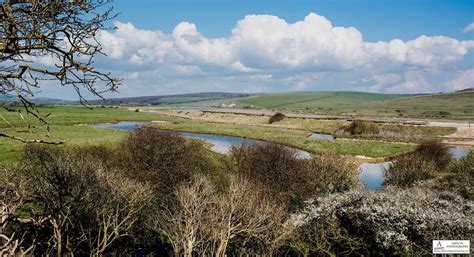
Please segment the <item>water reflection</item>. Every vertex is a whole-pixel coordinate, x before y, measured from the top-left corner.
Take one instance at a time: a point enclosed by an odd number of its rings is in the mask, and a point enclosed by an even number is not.
[[[388,168],[391,162],[384,162],[382,163],[364,163],[360,165],[359,170],[359,179],[360,183],[364,185],[369,191],[373,191],[378,189],[382,187],[385,179],[384,170]]]
[[[330,134],[314,133],[312,133],[308,138],[314,139],[329,140],[333,140],[334,138],[334,136]]]
[[[456,147],[450,147],[448,150],[450,154],[451,154],[454,159],[458,160],[468,155],[470,150],[468,148]]]

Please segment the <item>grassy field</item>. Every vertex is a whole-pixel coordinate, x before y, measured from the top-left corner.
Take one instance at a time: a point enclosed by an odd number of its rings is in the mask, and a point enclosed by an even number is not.
[[[45,107],[39,107],[38,109],[42,115],[50,114],[46,119],[49,125],[73,125],[84,124],[107,123],[111,123],[124,120],[135,121],[143,121],[152,120],[158,117],[156,114],[149,113],[133,112],[123,108],[108,107],[96,108],[87,108],[83,106],[49,106]],[[21,119],[18,113],[8,112],[3,109],[0,109],[0,128],[7,128],[11,127],[20,128],[26,125]],[[35,125],[42,125],[34,117],[25,115],[26,120]]]
[[[352,106],[355,108],[341,108],[339,111],[347,114],[356,115],[383,116],[388,117],[411,117],[437,119],[445,119],[474,120],[474,92],[461,92],[457,93],[441,94],[404,98],[403,98],[377,102],[373,102]]]
[[[362,103],[400,98],[403,96],[395,95],[379,94],[373,93],[351,92],[303,92],[301,93],[267,94],[241,99],[240,102],[244,104],[269,109],[300,109],[323,110],[332,110],[350,107]]]
[[[111,123],[124,120],[131,121],[150,121],[159,119],[163,120],[167,119],[154,114],[148,113],[137,113],[121,108],[97,108],[91,109],[81,106],[53,106],[39,108],[40,112],[44,114],[51,113],[47,120],[50,127],[49,135],[46,130],[46,126],[41,124],[31,116],[25,118],[38,127],[34,129],[28,129],[17,113],[10,113],[0,109],[0,131],[28,140],[34,139],[55,142],[63,142],[68,145],[108,144],[113,145],[126,135],[127,132],[98,129],[78,125],[101,123]],[[7,160],[15,158],[23,147],[24,143],[10,139],[0,137],[0,161]]]
[[[83,126],[64,126],[52,125],[50,129],[51,131],[49,136],[46,136],[46,132],[44,128],[31,133],[19,133],[12,129],[7,129],[6,132],[26,140],[36,139],[40,139],[51,142],[64,142],[64,145],[112,145],[120,141],[127,133],[123,131],[112,131],[108,130],[91,128]],[[15,159],[21,151],[25,144],[21,142],[5,138],[0,138],[0,161]]]
[[[250,106],[256,108],[298,110],[304,110],[321,114],[352,116],[407,117],[417,118],[474,120],[474,92],[468,92],[450,93],[419,96],[407,96],[353,92],[330,92],[312,93],[301,93],[267,94],[240,99],[239,102],[243,105]]]
[[[67,145],[105,144],[113,146],[125,136],[127,132],[86,127],[87,124],[110,123],[121,121],[148,121],[159,120],[168,122],[159,123],[154,126],[164,129],[235,136],[251,138],[279,143],[314,153],[328,152],[338,154],[355,156],[360,155],[371,157],[389,157],[410,151],[414,148],[414,144],[390,142],[380,140],[350,139],[339,138],[331,141],[311,139],[307,137],[311,132],[332,133],[338,128],[348,123],[340,121],[328,121],[294,118],[287,118],[272,124],[268,124],[268,116],[254,116],[226,114],[196,113],[187,113],[195,116],[193,120],[183,120],[161,116],[155,113],[134,112],[123,108],[100,108],[90,109],[80,106],[53,106],[53,107],[40,107],[41,114],[52,113],[47,119],[50,129],[50,133],[46,133],[46,126],[34,122],[38,128],[32,129],[27,129],[26,124],[22,122],[18,115],[14,113],[9,113],[4,110],[0,111],[0,131],[25,139],[40,139],[55,142],[63,142]],[[0,138],[0,160],[12,159],[17,156],[24,144],[20,142],[5,138]],[[409,130],[413,133],[423,133],[429,135],[437,135],[451,133],[451,128],[409,127],[396,127],[396,125],[382,125],[389,126],[393,130]],[[26,119],[36,121],[30,117]],[[171,110],[168,114],[173,114]]]
[[[371,157],[389,157],[413,150],[414,145],[401,143],[377,141],[373,140],[341,139],[331,140],[317,140],[308,138],[309,131],[270,127],[254,126],[235,124],[212,123],[194,120],[178,120],[173,122],[154,124],[153,126],[163,129],[172,130],[215,134],[233,136],[250,138],[263,140],[278,143],[307,151],[313,153],[330,153],[355,156],[360,155]]]

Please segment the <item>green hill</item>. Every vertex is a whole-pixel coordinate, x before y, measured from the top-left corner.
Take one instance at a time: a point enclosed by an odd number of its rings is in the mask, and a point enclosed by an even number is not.
[[[470,91],[468,92],[460,92],[417,96],[381,101],[370,102],[356,105],[346,108],[339,109],[340,112],[363,114],[368,115],[408,117],[429,118],[474,120],[474,92]]]
[[[290,93],[263,94],[237,100],[243,105],[256,108],[298,110],[304,110],[321,114],[352,116],[372,116],[395,117],[425,118],[474,120],[474,92],[468,91],[466,92],[461,92],[427,95],[398,95],[371,93],[355,92],[312,92]]]
[[[288,93],[268,94],[264,94],[239,100],[242,104],[255,106],[259,108],[276,109],[325,109],[333,109],[331,110],[346,108],[363,103],[401,98],[405,96],[396,95],[356,92],[303,92],[299,93]]]
[[[104,100],[100,100],[88,101],[89,104],[104,105],[161,105],[165,106],[170,105],[186,105],[184,104],[195,105],[203,102],[222,101],[226,101],[238,98],[251,96],[250,94],[240,93],[212,92],[206,92],[204,93],[195,93],[183,94],[171,95],[149,96],[132,97],[116,98],[109,98]]]

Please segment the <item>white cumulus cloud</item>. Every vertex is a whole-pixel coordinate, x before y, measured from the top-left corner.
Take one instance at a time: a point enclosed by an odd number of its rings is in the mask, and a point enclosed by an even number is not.
[[[436,70],[439,77],[448,79],[448,73],[464,74],[457,66],[467,62],[468,70],[473,66],[466,57],[474,47],[474,40],[459,40],[444,36],[427,36],[423,35],[408,41],[394,39],[387,41],[371,42],[365,41],[362,33],[354,27],[335,27],[327,18],[311,12],[303,20],[292,23],[273,15],[248,15],[238,22],[227,37],[215,38],[208,38],[199,31],[196,25],[188,22],[180,22],[169,35],[159,30],[142,30],[129,23],[116,22],[117,31],[112,32],[102,31],[99,36],[109,60],[114,60],[114,69],[138,72],[150,71],[146,75],[133,77],[153,79],[153,86],[163,80],[167,83],[178,84],[170,81],[180,77],[193,77],[194,81],[186,81],[201,86],[211,78],[220,89],[230,75],[233,79],[242,76],[242,82],[248,82],[250,78],[268,78],[262,81],[262,87],[271,88],[274,82],[274,90],[324,89],[324,83],[330,82],[336,84],[339,78],[342,87],[366,88],[371,91],[403,91],[430,90],[430,80],[424,76],[432,76],[431,71]],[[472,70],[453,82],[459,85],[473,83]],[[474,23],[466,27],[465,31],[474,30]],[[239,84],[239,88],[230,91],[248,90]],[[197,91],[212,91],[211,86]],[[347,80],[342,80],[341,72]],[[356,86],[352,81],[359,81]],[[454,87],[446,86],[446,90]]]

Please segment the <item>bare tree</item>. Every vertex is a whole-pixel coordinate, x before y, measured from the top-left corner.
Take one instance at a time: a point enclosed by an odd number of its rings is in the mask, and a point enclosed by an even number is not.
[[[94,203],[94,207],[92,209],[94,213],[96,225],[89,228],[95,231],[88,237],[90,244],[91,256],[103,256],[110,245],[117,239],[128,235],[132,228],[138,220],[140,216],[140,212],[152,202],[153,192],[149,186],[145,184],[139,183],[114,172],[105,172],[98,170],[95,174],[98,178],[97,194],[90,194]]]
[[[5,168],[1,168],[0,179],[0,256],[24,256],[33,250],[35,244],[32,244],[26,248],[21,247],[22,237],[17,235],[16,232],[9,232],[7,227],[10,222],[16,220],[16,211],[20,209],[26,201],[27,198],[23,183],[18,180],[13,178],[15,174],[12,174],[10,169]]]
[[[96,38],[98,31],[112,29],[105,24],[115,17],[112,13],[112,8],[108,6],[109,1],[94,0],[86,1],[75,1],[69,0],[61,1],[19,0],[0,0],[0,95],[15,94],[24,108],[4,108],[10,112],[17,112],[21,114],[22,109],[42,122],[47,123],[30,100],[41,86],[41,82],[50,81],[57,82],[64,86],[71,86],[77,93],[81,102],[85,101],[81,88],[99,97],[106,91],[115,91],[120,82],[108,73],[99,71],[93,67],[95,56],[103,54],[101,45]],[[7,137],[25,141],[1,131],[0,137]]]
[[[290,226],[285,226],[286,214],[284,208],[276,206],[260,196],[249,182],[236,176],[231,177],[229,187],[226,191],[220,192],[205,176],[198,176],[188,185],[184,185],[176,191],[177,204],[170,208],[166,208],[166,213],[158,225],[161,231],[173,246],[176,255],[192,256],[194,254],[216,256],[226,256],[229,245],[238,239],[244,241],[239,243],[243,248],[252,245],[253,251],[248,254],[270,255],[286,238],[293,230]]]
[[[217,245],[215,252],[215,256],[226,256],[229,243],[238,236],[246,241],[251,241],[253,248],[257,248],[258,252],[250,254],[266,255],[270,255],[273,251],[285,238],[293,230],[289,226],[285,226],[286,213],[283,207],[277,206],[261,196],[253,185],[244,178],[237,176],[232,176],[230,182],[228,191],[215,200],[215,207],[210,214],[211,218],[211,222],[207,224],[211,232],[212,239]]]
[[[187,257],[191,257],[193,253],[199,250],[202,255],[205,251],[209,244],[209,237],[204,234],[205,231],[202,227],[209,223],[207,213],[211,207],[214,200],[215,189],[207,178],[201,175],[197,175],[191,184],[182,186],[176,190],[176,205],[165,208],[163,218],[157,220],[158,228],[168,241],[172,244],[176,256],[183,255]]]

